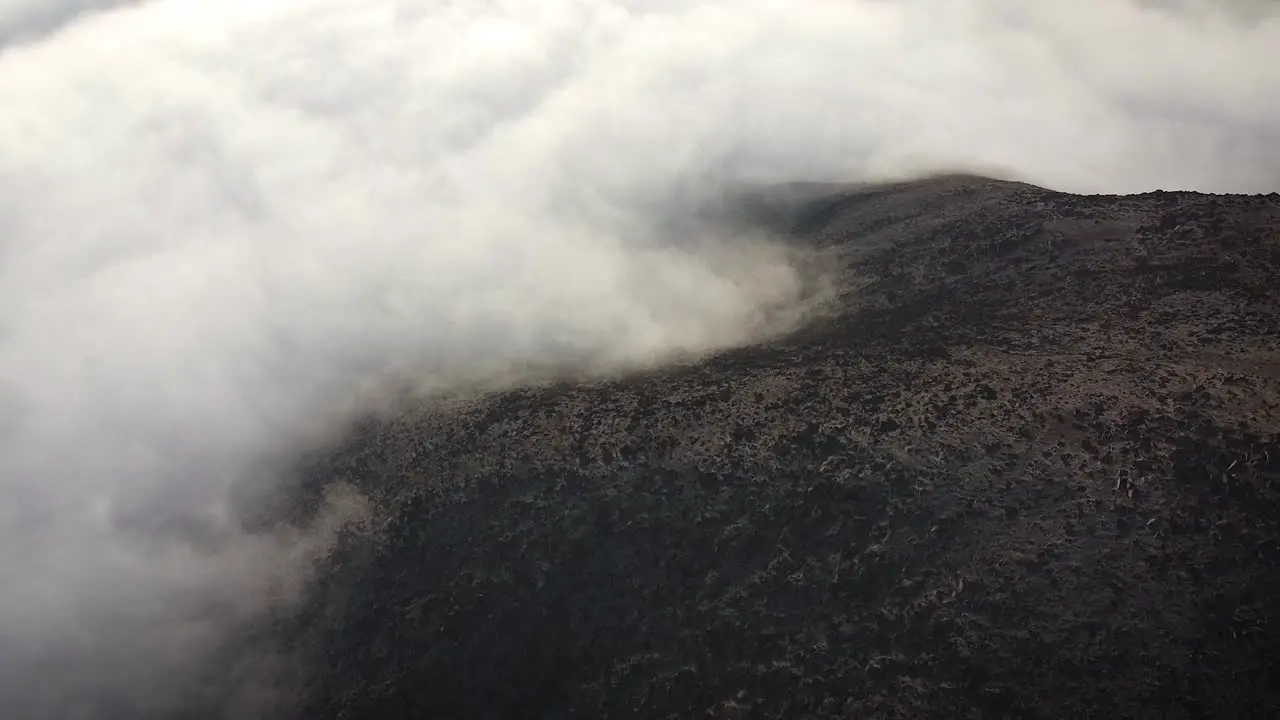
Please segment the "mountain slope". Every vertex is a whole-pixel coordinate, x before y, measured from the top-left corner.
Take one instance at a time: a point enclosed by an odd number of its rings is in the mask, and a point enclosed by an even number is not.
[[[830,275],[837,293],[826,314],[784,339],[673,368],[606,382],[568,383],[436,404],[362,427],[340,451],[315,463],[312,478],[347,480],[390,510],[378,532],[352,537],[330,561],[287,633],[314,656],[314,674],[303,717],[1054,717],[1074,713],[1143,717],[1263,717],[1280,696],[1280,484],[1280,198],[1165,193],[1082,197],[968,176],[875,187],[805,187],[752,201],[753,221],[785,229]]]

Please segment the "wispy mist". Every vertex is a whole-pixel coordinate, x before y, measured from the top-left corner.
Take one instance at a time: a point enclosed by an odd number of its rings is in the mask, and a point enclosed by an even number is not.
[[[229,633],[289,596],[337,526],[364,513],[360,498],[339,494],[311,528],[246,533],[228,505],[233,488],[274,483],[279,463],[369,405],[389,379],[429,387],[508,377],[520,367],[629,368],[751,341],[792,317],[805,280],[777,245],[678,221],[704,197],[738,182],[891,179],[937,169],[968,169],[1075,191],[1116,192],[1179,188],[1241,192],[1280,190],[1280,19],[1251,4],[1230,12],[1207,2],[936,0],[430,2],[426,0],[157,0],[145,3],[0,1],[0,715],[10,718],[171,712],[232,680],[203,675]]]

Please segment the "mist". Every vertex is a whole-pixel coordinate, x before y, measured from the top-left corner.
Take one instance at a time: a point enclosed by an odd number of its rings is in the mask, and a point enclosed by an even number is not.
[[[1068,5],[985,0],[648,1],[430,2],[423,0],[156,0],[146,3],[5,1],[0,2],[0,714],[7,718],[142,716],[220,707],[229,718],[272,713],[292,670],[264,649],[261,666],[224,668],[221,652],[255,621],[293,598],[340,528],[365,521],[373,510],[356,492],[338,486],[308,526],[246,530],[233,497],[282,482],[289,461],[400,391],[425,396],[479,382],[501,388],[544,372],[620,372],[764,339],[802,319],[810,278],[779,243],[691,221],[699,204],[746,182],[886,180],[960,169],[1084,193],[1187,189],[1218,193],[1280,190],[1280,18],[1260,5],[1087,0]]]

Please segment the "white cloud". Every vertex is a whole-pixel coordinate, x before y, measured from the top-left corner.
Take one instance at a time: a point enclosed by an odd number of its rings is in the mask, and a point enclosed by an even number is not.
[[[0,0],[0,53],[6,47],[17,43],[28,42],[57,31],[64,26],[91,14],[139,3],[146,0]]]
[[[422,0],[159,0],[143,4],[50,4],[7,0],[0,8],[0,239],[0,563],[8,576],[0,595],[0,691],[28,681],[34,647],[67,668],[17,710],[47,714],[97,671],[95,643],[135,638],[101,688],[155,697],[150,679],[178,672],[163,644],[202,649],[241,611],[205,612],[195,599],[261,598],[270,588],[262,563],[297,553],[296,537],[245,537],[222,509],[230,487],[258,477],[312,433],[331,429],[387,373],[442,381],[520,363],[637,363],[739,343],[756,336],[766,311],[795,297],[799,279],[777,250],[751,239],[673,237],[661,222],[717,183],[737,180],[876,179],[943,167],[993,169],[1061,189],[1116,192],[1166,188],[1264,192],[1280,187],[1280,23],[1273,14],[1228,15],[1204,5],[1085,0],[1070,5],[989,0],[655,2],[571,0],[441,3]],[[193,515],[213,529],[216,550],[156,541],[158,531]]]

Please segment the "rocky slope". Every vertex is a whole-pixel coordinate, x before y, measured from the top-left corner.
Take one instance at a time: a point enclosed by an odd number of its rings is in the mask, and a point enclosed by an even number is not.
[[[314,464],[311,477],[346,479],[392,511],[374,533],[352,537],[325,567],[304,610],[281,627],[312,655],[314,672],[302,717],[558,718],[1111,717],[1274,717],[1280,710],[1280,393],[1280,198],[1160,192],[1136,196],[1072,196],[1015,183],[948,177],[876,188],[807,188],[753,204],[758,220],[784,229],[837,279],[831,312],[784,339],[675,368],[607,382],[565,383],[420,408],[392,421],[367,423],[340,452]]]

